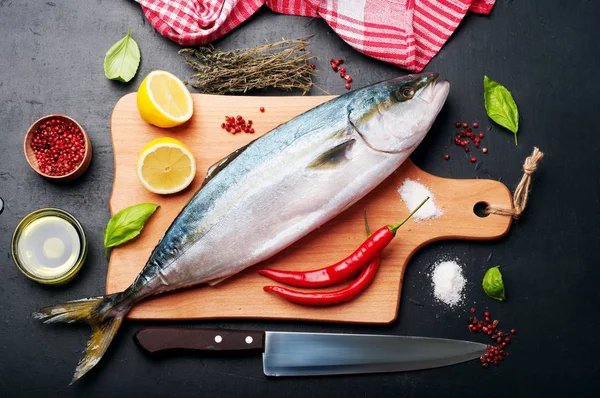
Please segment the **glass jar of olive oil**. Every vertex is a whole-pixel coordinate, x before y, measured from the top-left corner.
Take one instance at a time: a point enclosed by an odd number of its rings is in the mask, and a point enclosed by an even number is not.
[[[58,284],[67,282],[74,277],[84,263],[87,253],[87,240],[81,224],[70,214],[64,210],[53,208],[48,208],[35,211],[26,216],[17,226],[12,238],[11,250],[13,259],[17,266],[24,275],[33,280],[45,284]]]

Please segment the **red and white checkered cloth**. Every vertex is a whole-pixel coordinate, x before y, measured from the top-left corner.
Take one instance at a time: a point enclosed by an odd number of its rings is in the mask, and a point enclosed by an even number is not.
[[[288,0],[135,0],[142,5],[144,14],[160,34],[184,46],[195,46],[208,43],[226,34],[247,19],[265,3],[271,9],[279,13],[323,18],[340,37],[357,50],[370,56],[415,72],[420,72],[438,52],[456,28],[468,11],[485,14],[490,14],[496,0]]]

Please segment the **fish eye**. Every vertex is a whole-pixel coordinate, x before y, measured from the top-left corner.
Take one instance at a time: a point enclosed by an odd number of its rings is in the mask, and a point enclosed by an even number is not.
[[[413,88],[409,86],[408,86],[401,89],[401,93],[402,97],[406,99],[410,99],[413,98],[415,92]]]

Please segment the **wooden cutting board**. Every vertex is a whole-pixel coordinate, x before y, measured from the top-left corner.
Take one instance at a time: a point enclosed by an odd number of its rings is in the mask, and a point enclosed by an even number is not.
[[[137,304],[127,316],[137,319],[174,319],[243,318],[310,320],[363,323],[389,323],[397,318],[404,271],[412,254],[426,243],[443,239],[491,240],[506,235],[511,223],[510,217],[494,215],[482,218],[473,213],[474,205],[480,202],[511,207],[511,193],[502,183],[491,180],[464,180],[444,179],[426,173],[407,160],[393,175],[359,202],[328,223],[262,264],[250,268],[213,287],[201,286],[156,297]],[[178,213],[201,184],[208,167],[231,152],[293,117],[333,97],[329,96],[307,97],[254,97],[216,96],[193,94],[195,116],[186,125],[171,129],[162,129],[146,124],[139,116],[136,105],[136,93],[124,96],[115,107],[111,120],[115,175],[110,204],[111,215],[130,205],[145,202],[158,203],[160,207],[147,224],[140,237],[112,251],[108,270],[107,293],[122,291],[129,286],[143,267],[153,248]],[[304,307],[289,303],[274,295],[263,291],[262,286],[274,283],[256,272],[260,266],[294,270],[315,269],[336,262],[350,253],[365,239],[363,212],[367,208],[372,229],[401,220],[409,213],[397,191],[406,178],[418,180],[432,191],[436,205],[443,210],[443,215],[436,219],[405,224],[382,256],[382,265],[372,285],[358,298],[346,304],[325,308]],[[191,187],[181,193],[169,196],[156,195],[145,190],[136,178],[135,165],[140,150],[151,140],[163,136],[171,136],[184,142],[197,157],[197,175]],[[220,128],[225,115],[239,115],[254,121],[255,134],[229,134]],[[430,284],[424,275],[414,284]],[[258,110],[261,105],[267,110],[263,114]]]

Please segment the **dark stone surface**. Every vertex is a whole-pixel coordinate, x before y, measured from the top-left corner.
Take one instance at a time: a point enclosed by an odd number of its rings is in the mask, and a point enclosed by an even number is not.
[[[0,0],[0,104],[0,195],[7,203],[0,217],[0,254],[2,270],[0,289],[0,396],[120,397],[125,396],[267,396],[296,397],[331,396],[389,397],[408,396],[597,396],[599,364],[592,350],[597,340],[600,271],[598,265],[599,204],[597,106],[600,34],[597,26],[600,4],[588,0],[523,2],[499,0],[491,16],[469,15],[426,70],[437,71],[452,83],[451,95],[435,126],[413,157],[418,166],[436,175],[457,178],[500,178],[513,190],[521,176],[521,163],[537,144],[547,155],[535,176],[532,196],[525,216],[514,224],[507,238],[491,242],[441,242],[426,247],[413,257],[406,272],[398,321],[388,326],[365,326],[291,322],[191,322],[178,324],[215,327],[419,335],[485,340],[466,331],[467,307],[487,308],[505,324],[518,328],[509,359],[499,367],[483,370],[474,362],[441,369],[398,374],[309,378],[267,378],[262,374],[260,357],[217,359],[190,356],[154,361],[144,356],[131,341],[134,331],[149,322],[126,322],[100,365],[79,383],[67,385],[89,335],[87,326],[43,325],[30,317],[31,312],[43,305],[103,293],[107,264],[103,256],[102,233],[109,216],[107,204],[112,184],[113,166],[109,124],[112,108],[120,96],[136,90],[143,77],[153,69],[167,69],[184,78],[189,71],[176,54],[179,47],[154,31],[134,1],[44,1]],[[20,219],[33,210],[52,205],[73,213],[83,223],[90,241],[89,259],[75,281],[63,287],[46,287],[27,280],[15,267],[10,257],[10,235]],[[356,53],[319,20],[279,15],[262,8],[256,15],[216,44],[228,48],[258,45],[264,41],[313,35],[312,52],[321,58],[316,84],[333,93],[345,92],[338,76],[327,69],[329,57],[344,57],[357,87],[406,72]],[[72,116],[86,128],[94,144],[94,157],[88,173],[74,185],[57,185],[44,181],[29,169],[22,153],[23,136],[30,123],[42,115],[56,112]],[[433,301],[427,270],[440,257],[458,258],[463,263],[468,284],[464,308],[452,310]],[[518,147],[514,147],[513,136],[487,120],[482,99],[482,82],[484,73],[505,85],[512,91],[522,116]],[[130,85],[107,81],[101,68],[106,50],[125,34],[128,26],[142,49],[142,66]],[[475,167],[456,146],[448,149],[452,160],[443,161],[444,145],[449,145],[456,120],[479,121],[486,133],[485,144],[490,150]],[[486,298],[479,284],[486,268],[502,264],[509,300],[503,304]]]

